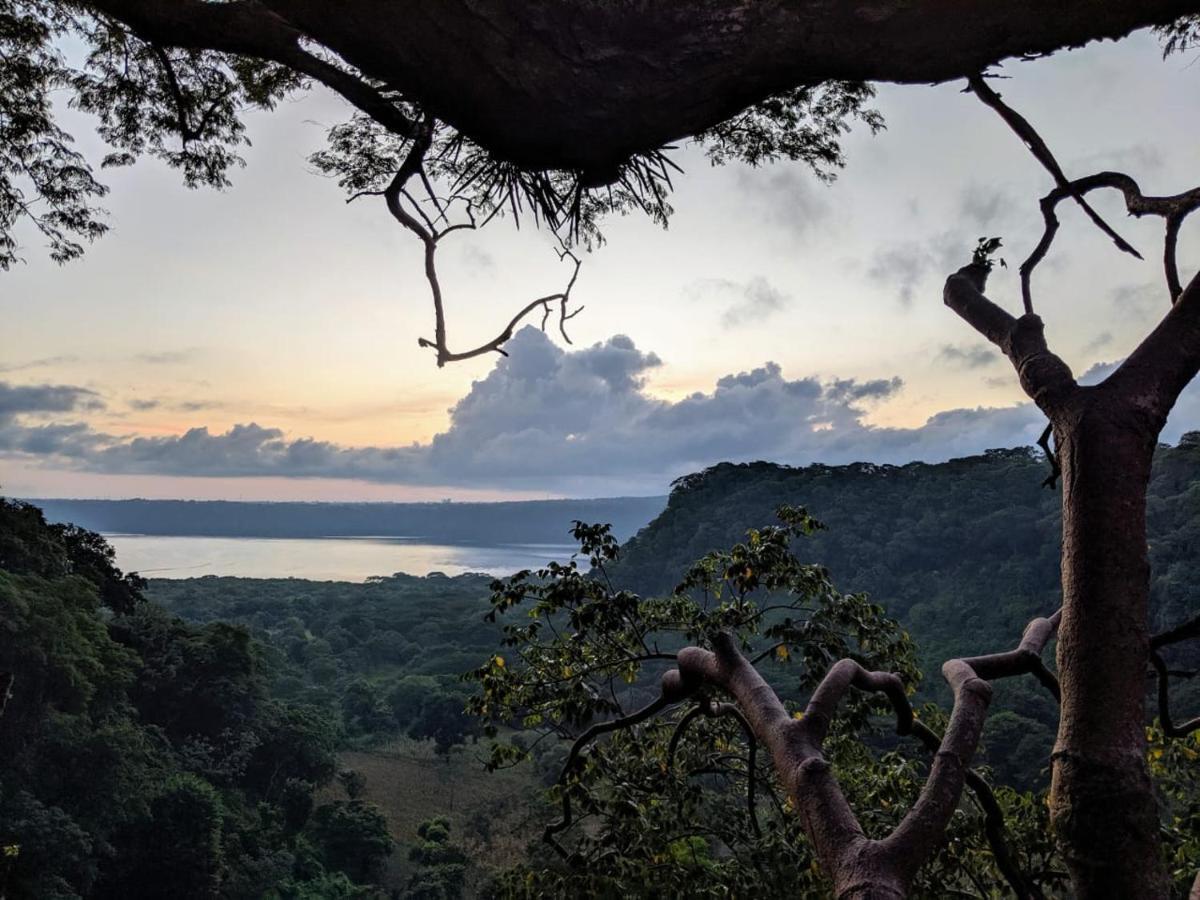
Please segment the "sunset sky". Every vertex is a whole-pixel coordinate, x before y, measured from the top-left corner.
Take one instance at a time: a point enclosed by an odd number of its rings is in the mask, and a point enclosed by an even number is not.
[[[996,271],[989,293],[1013,311],[1019,306],[1015,269],[1041,233],[1037,202],[1052,182],[997,117],[955,83],[932,88],[880,86],[877,102],[888,129],[875,137],[860,129],[845,139],[849,167],[828,187],[799,165],[711,168],[698,150],[683,145],[669,230],[634,216],[606,223],[607,245],[585,255],[575,297],[587,309],[571,323],[572,345],[533,329],[517,334],[507,359],[492,355],[440,369],[416,341],[433,327],[417,242],[393,223],[376,197],[346,205],[337,185],[311,171],[307,158],[348,110],[319,90],[250,121],[251,147],[228,192],[188,191],[177,174],[152,161],[107,175],[112,231],[77,262],[57,268],[26,232],[25,264],[0,275],[0,492],[17,496],[356,499],[497,498],[661,493],[679,475],[725,459],[769,459],[785,463],[934,460],[1034,441],[1043,422],[1021,395],[1010,367],[940,302],[944,277],[965,263],[978,236],[1003,236],[1010,269]],[[1035,62],[1009,62],[996,88],[1037,126],[1073,178],[1115,167],[1135,176],[1147,192],[1174,194],[1200,182],[1200,64],[1188,53],[1163,61],[1157,40],[1145,34]],[[1096,205],[1148,259],[1125,257],[1066,204],[1060,238],[1035,277],[1035,298],[1052,346],[1082,375],[1122,359],[1169,306],[1160,268],[1161,223],[1127,219],[1117,197],[1096,195]],[[547,234],[503,221],[446,239],[440,260],[454,350],[491,338],[528,299],[560,289],[568,274]],[[1200,392],[1192,388],[1173,414],[1165,439],[1200,426]],[[1200,265],[1200,224],[1192,220],[1180,238],[1184,280]],[[79,143],[95,159],[101,153],[85,119],[68,118]]]

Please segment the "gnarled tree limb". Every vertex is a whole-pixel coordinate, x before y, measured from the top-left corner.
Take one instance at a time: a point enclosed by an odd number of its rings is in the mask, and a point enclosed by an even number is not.
[[[982,294],[989,274],[985,266],[973,262],[948,278],[943,295],[945,304],[996,346],[1012,362],[1024,390],[1053,422],[1054,413],[1063,408],[1077,390],[1077,384],[1071,370],[1063,360],[1048,349],[1042,321],[1036,314],[1027,313],[1017,319]]]

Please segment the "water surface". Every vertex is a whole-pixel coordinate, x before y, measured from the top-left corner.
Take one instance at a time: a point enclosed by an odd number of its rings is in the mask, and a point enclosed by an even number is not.
[[[422,576],[435,571],[450,575],[477,572],[505,575],[524,568],[536,568],[551,560],[565,561],[578,547],[565,544],[434,544],[415,539],[384,537],[367,537],[306,539],[240,538],[108,534],[104,535],[116,550],[118,567],[151,578],[185,578],[212,575],[258,578],[294,578],[362,582],[368,577],[398,573]]]

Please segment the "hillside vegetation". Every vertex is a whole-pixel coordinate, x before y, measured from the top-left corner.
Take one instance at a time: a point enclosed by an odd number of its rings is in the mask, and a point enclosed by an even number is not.
[[[743,538],[747,529],[769,521],[780,504],[801,505],[828,527],[797,544],[797,554],[825,566],[842,590],[866,592],[907,628],[917,644],[928,691],[939,697],[944,687],[938,670],[945,659],[1015,646],[1025,624],[1034,616],[1051,614],[1060,604],[1060,499],[1057,491],[1042,487],[1049,465],[1034,448],[1015,448],[934,464],[787,467],[765,462],[719,465],[676,481],[665,511],[625,545],[610,574],[621,586],[649,596],[670,591],[691,562],[715,547],[729,546]],[[1152,631],[1159,631],[1200,613],[1200,434],[1190,433],[1175,447],[1161,447],[1156,458],[1148,501],[1148,528],[1152,574]],[[1052,744],[1058,714],[1049,698],[1031,683],[1000,684],[985,738],[990,745],[987,756],[1006,781],[1030,787]],[[1173,651],[1172,666],[1186,671],[1200,667],[1200,655],[1182,645]],[[1194,682],[1177,690],[1184,711],[1200,705],[1200,692]]]

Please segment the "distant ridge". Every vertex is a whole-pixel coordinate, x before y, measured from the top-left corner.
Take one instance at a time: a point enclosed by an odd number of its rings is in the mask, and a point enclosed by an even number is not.
[[[615,535],[622,541],[632,536],[665,508],[666,496],[499,502],[385,503],[273,502],[153,500],[27,499],[55,522],[71,522],[93,531],[171,536],[299,538],[372,536],[417,538],[434,543],[568,543],[571,520],[612,524]]]

